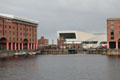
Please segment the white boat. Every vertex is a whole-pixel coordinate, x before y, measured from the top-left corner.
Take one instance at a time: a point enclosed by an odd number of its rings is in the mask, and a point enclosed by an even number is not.
[[[13,54],[16,56],[21,56],[26,55],[26,52],[17,52]]]
[[[35,52],[30,52],[27,54],[31,55],[35,55],[37,53]]]

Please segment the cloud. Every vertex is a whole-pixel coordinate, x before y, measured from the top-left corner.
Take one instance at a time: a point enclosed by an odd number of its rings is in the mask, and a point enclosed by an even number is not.
[[[47,38],[48,38],[51,40],[56,38],[57,37],[56,30],[78,30],[92,33],[101,32],[106,32],[106,19],[109,17],[120,17],[120,4],[119,6],[120,1],[118,0],[18,0],[4,0],[0,2],[0,12],[3,13],[12,14],[18,16],[22,16],[28,18],[29,18],[40,21],[39,22],[38,33],[38,40],[43,33]]]

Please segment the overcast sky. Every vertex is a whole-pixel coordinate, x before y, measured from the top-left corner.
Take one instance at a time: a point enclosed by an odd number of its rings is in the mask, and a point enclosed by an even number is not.
[[[0,0],[0,13],[12,14],[18,16],[24,17],[39,21],[38,34],[38,39],[42,36],[40,35],[44,35],[45,37],[50,39],[50,44],[52,39],[56,40],[57,35],[56,32],[58,30],[77,30],[85,32],[96,33],[106,33],[106,19],[112,17],[119,17],[120,19],[120,0]]]

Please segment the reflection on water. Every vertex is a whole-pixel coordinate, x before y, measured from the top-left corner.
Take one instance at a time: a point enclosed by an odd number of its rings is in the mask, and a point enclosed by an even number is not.
[[[120,57],[118,56],[112,56],[96,55],[78,54],[74,54],[76,55],[43,55],[27,57],[12,58],[10,59],[0,60],[0,80],[120,80]]]

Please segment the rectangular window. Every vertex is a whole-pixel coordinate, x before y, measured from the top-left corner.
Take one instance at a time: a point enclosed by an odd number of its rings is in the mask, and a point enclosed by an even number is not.
[[[11,26],[9,26],[9,29],[11,29]]]
[[[111,37],[111,40],[114,40],[114,37]]]
[[[7,33],[7,31],[5,30],[6,35]]]
[[[9,34],[11,34],[11,31],[9,31]]]
[[[111,40],[115,39],[114,38],[114,21],[111,21],[111,34],[110,32],[111,36]]]
[[[74,33],[60,33],[60,37],[63,37],[65,39],[76,39],[76,34]]]
[[[31,27],[29,30],[31,31]]]
[[[15,29],[15,27],[12,28]]]
[[[6,24],[5,27],[6,28],[7,28]]]
[[[0,30],[0,33],[2,33],[2,30]]]
[[[22,35],[22,32],[19,34]]]
[[[114,32],[111,32],[111,35],[114,35]]]
[[[22,38],[19,40],[22,41]]]
[[[10,42],[11,41],[11,37],[9,37]]]
[[[15,41],[15,38],[13,36],[13,41]]]
[[[114,30],[114,21],[111,21],[111,30]]]
[[[13,32],[13,35],[15,35],[15,32]]]
[[[1,23],[0,25],[1,29],[3,27]]]
[[[115,26],[114,25],[114,21],[111,21],[111,25]]]

